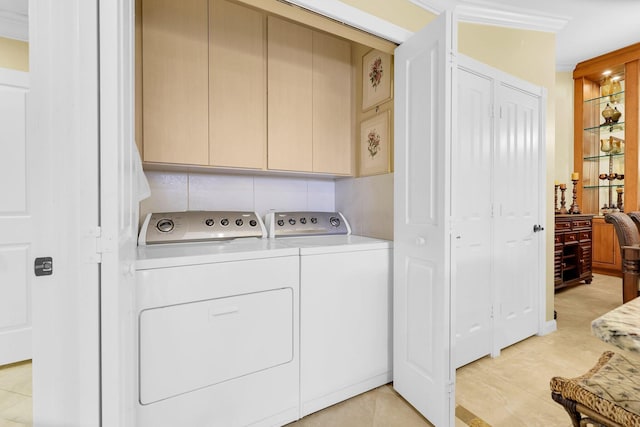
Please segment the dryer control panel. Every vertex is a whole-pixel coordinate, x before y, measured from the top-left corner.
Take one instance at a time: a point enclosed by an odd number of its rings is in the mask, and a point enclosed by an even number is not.
[[[262,238],[267,236],[266,230],[260,218],[255,212],[233,211],[188,211],[184,212],[175,212],[153,213],[147,214],[139,235],[138,244],[143,245],[170,243],[194,242],[235,239],[236,238],[254,237]]]
[[[269,237],[317,236],[322,235],[351,234],[350,226],[344,216],[339,212],[296,211],[298,212],[271,212],[265,217],[265,221],[268,231]]]

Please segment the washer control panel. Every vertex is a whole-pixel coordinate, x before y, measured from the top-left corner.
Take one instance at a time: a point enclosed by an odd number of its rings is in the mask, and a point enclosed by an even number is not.
[[[147,215],[141,229],[138,241],[139,245],[147,245],[167,243],[198,242],[203,241],[226,240],[245,237],[255,237],[262,238],[267,236],[266,230],[260,218],[255,212],[233,211],[187,211],[180,212],[151,213]]]
[[[304,236],[325,235],[350,234],[351,232],[348,222],[340,212],[315,212],[299,211],[297,212],[270,212],[265,218],[265,222],[270,237],[283,237]]]

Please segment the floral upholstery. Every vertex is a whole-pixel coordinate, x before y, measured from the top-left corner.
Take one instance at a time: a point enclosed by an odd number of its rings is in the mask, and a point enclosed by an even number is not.
[[[578,403],[612,421],[624,426],[640,426],[640,360],[611,352],[605,352],[595,366],[587,373],[579,377],[571,379],[560,377],[554,377],[551,381],[551,391],[560,394],[565,399]]]

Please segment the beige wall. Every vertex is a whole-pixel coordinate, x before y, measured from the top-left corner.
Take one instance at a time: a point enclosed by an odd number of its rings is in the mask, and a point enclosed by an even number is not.
[[[0,68],[7,68],[22,71],[29,71],[28,44],[27,42],[0,37]]]
[[[407,0],[341,0],[342,2],[350,5],[415,33],[435,18],[435,15],[412,3]]]
[[[573,169],[573,140],[574,136],[573,127],[573,96],[574,84],[572,72],[556,72],[556,94],[555,98],[556,104],[556,147],[555,170],[554,179],[562,183],[568,182]]]

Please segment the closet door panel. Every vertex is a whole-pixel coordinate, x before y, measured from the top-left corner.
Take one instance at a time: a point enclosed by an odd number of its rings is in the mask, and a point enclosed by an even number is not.
[[[491,268],[492,260],[492,219],[491,215],[492,199],[492,130],[493,79],[460,66],[458,76],[458,137],[453,141],[452,154],[453,173],[452,178],[452,215],[455,230],[453,242],[455,252],[456,304],[456,339],[455,366],[459,367],[491,353],[493,329],[491,314],[492,298]]]
[[[498,138],[496,142],[495,181],[495,258],[494,267],[500,304],[497,316],[497,344],[503,348],[532,335],[538,331],[539,300],[539,246],[543,241],[533,230],[533,225],[541,223],[539,216],[539,195],[540,115],[540,98],[501,83],[497,92],[500,113]]]

